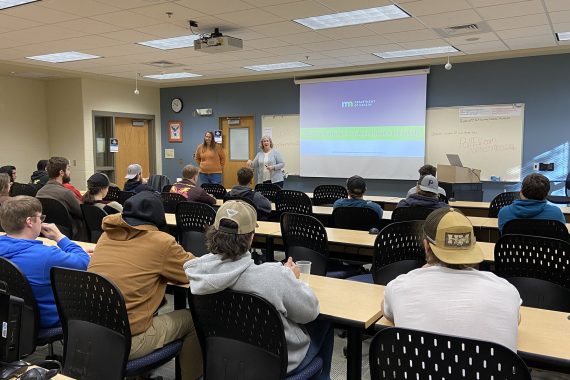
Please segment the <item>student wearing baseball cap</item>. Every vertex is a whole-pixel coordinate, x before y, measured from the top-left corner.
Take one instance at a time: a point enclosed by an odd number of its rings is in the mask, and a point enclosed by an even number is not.
[[[383,311],[386,318],[394,322],[395,326],[489,341],[501,344],[516,352],[519,309],[522,301],[516,288],[506,280],[490,272],[477,270],[473,267],[483,261],[483,252],[476,242],[471,222],[459,211],[453,208],[442,208],[432,212],[427,218],[424,225],[424,244],[427,265],[399,276],[388,284],[385,290]]]
[[[146,180],[142,176],[142,169],[141,165],[137,164],[130,164],[127,169],[127,173],[125,177],[127,180],[124,185],[124,191],[128,191],[138,193],[142,191],[154,191],[151,187],[147,185]]]
[[[367,201],[363,199],[364,194],[366,191],[366,181],[360,176],[356,175],[351,177],[347,180],[347,187],[349,198],[347,199],[339,199],[333,203],[333,209],[339,207],[364,207],[369,208],[376,212],[381,220],[382,218],[383,212],[382,208],[378,204],[371,201]]]
[[[256,265],[249,252],[257,223],[256,210],[250,205],[241,201],[227,201],[218,209],[214,223],[206,232],[206,244],[211,253],[189,261],[183,266],[190,283],[190,291],[194,294],[200,295],[216,293],[228,288],[237,291],[252,293],[264,298],[274,306],[281,315],[288,351],[288,360],[287,373],[292,375],[303,369],[318,355],[323,361],[323,371],[313,379],[330,380],[330,372],[334,340],[332,326],[326,321],[315,321],[319,313],[319,303],[312,289],[299,279],[300,271],[291,259],[283,265],[279,262]]]
[[[415,193],[409,194],[407,198],[403,199],[397,204],[397,208],[402,207],[422,207],[434,209],[446,207],[450,207],[446,203],[439,200],[439,188],[437,179],[431,175],[425,175],[420,177],[417,184]]]

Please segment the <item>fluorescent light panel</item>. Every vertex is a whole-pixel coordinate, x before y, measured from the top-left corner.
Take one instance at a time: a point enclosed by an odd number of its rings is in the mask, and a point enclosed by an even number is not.
[[[570,41],[570,32],[558,32],[560,33],[556,33],[557,37],[559,41]]]
[[[264,71],[279,70],[295,68],[306,67],[311,67],[312,65],[302,62],[296,61],[291,62],[287,62],[271,64],[261,65],[246,66],[245,69],[256,71]]]
[[[0,9],[4,9],[13,7],[25,4],[35,2],[40,0],[0,0]]]
[[[203,75],[186,72],[180,72],[176,73],[161,74],[147,75],[143,76],[146,78],[162,80],[187,78],[198,77],[202,76]]]
[[[383,21],[406,18],[411,16],[395,5],[387,5],[389,6],[378,7],[339,13],[312,17],[294,20],[294,21],[314,30],[331,28],[369,23]]]
[[[69,62],[73,61],[86,60],[100,58],[102,58],[99,56],[72,51],[67,52],[55,53],[51,54],[34,56],[26,57],[26,58],[34,60],[55,63]]]
[[[425,48],[394,51],[374,53],[378,57],[386,59],[407,57],[428,55],[437,54],[454,53],[459,51],[452,46],[439,46],[441,47]]]
[[[140,42],[138,44],[155,48],[163,50],[168,50],[172,49],[185,48],[194,46],[194,41],[201,37],[197,35],[186,35],[177,37],[163,39]]]

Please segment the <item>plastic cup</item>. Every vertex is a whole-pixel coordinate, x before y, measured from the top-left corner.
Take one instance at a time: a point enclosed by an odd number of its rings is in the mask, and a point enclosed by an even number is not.
[[[302,261],[297,261],[296,264],[298,267],[300,271],[300,277],[299,279],[307,284],[309,283],[309,279],[311,272],[311,261],[300,260]]]

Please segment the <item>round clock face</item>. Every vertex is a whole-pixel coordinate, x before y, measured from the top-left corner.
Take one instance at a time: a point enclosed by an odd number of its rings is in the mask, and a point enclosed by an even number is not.
[[[174,112],[178,113],[182,110],[183,106],[183,103],[181,99],[179,98],[174,98],[171,103],[171,107]]]

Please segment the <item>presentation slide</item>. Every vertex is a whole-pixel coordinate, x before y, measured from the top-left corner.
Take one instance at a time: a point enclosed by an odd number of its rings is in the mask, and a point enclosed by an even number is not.
[[[357,174],[366,178],[385,179],[418,179],[417,169],[424,164],[425,146],[426,94],[427,74],[420,74],[395,77],[301,84],[300,95],[300,175],[314,177],[348,177]]]

